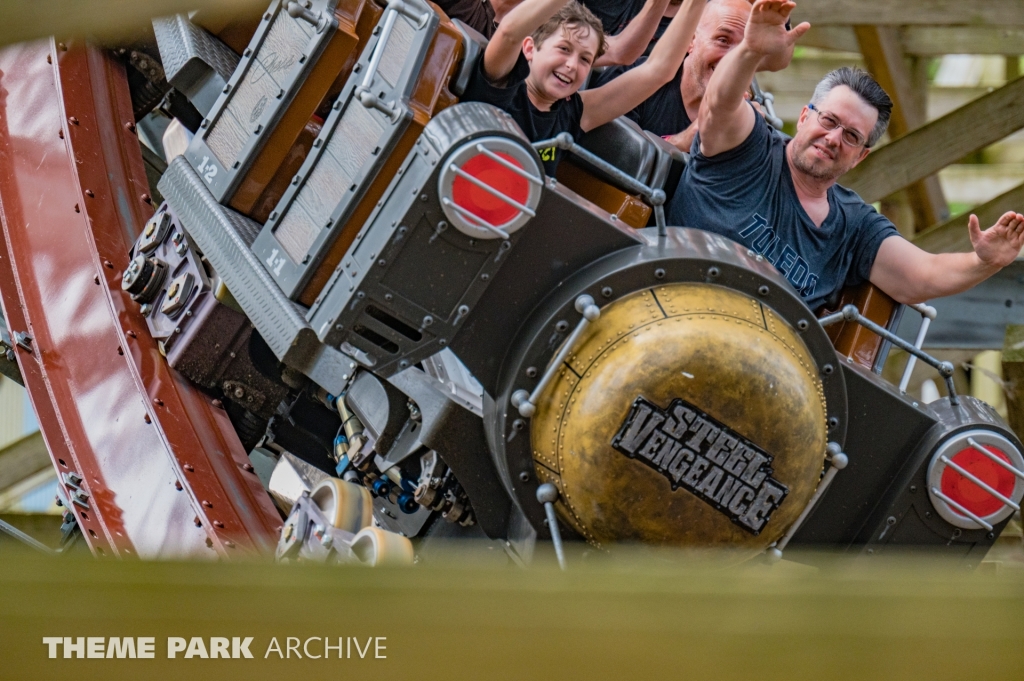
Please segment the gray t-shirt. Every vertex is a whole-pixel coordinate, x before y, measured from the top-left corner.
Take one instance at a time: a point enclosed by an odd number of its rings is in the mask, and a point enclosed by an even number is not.
[[[899,234],[891,222],[849,189],[836,185],[828,189],[829,214],[820,227],[816,227],[799,202],[785,156],[785,147],[789,140],[773,133],[762,117],[757,114],[751,135],[736,148],[709,158],[699,152],[699,132],[693,143],[691,160],[668,207],[669,224],[698,228],[721,234],[764,256],[793,286],[812,310],[821,306],[831,293],[847,285],[855,285],[867,280],[883,239]]]

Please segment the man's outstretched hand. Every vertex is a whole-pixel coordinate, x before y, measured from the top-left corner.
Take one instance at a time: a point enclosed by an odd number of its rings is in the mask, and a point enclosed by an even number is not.
[[[968,226],[970,238],[976,254],[984,264],[994,267],[1003,268],[1013,262],[1018,256],[1024,246],[1024,215],[1010,211],[1001,216],[997,223],[985,231],[981,231],[979,221],[976,215],[972,214],[969,219]]]
[[[757,0],[753,5],[745,30],[744,42],[749,50],[764,55],[791,54],[795,43],[810,28],[810,24],[804,22],[787,31],[785,26],[791,12],[797,5],[790,0]]]

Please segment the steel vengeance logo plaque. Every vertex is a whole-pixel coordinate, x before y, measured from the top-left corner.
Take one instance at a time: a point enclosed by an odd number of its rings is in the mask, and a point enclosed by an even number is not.
[[[735,523],[756,536],[788,495],[788,487],[771,477],[773,457],[722,424],[683,400],[675,398],[666,411],[642,397],[637,397],[629,414],[612,441],[612,446],[625,455],[647,465],[665,476],[675,490],[682,487],[726,515]]]

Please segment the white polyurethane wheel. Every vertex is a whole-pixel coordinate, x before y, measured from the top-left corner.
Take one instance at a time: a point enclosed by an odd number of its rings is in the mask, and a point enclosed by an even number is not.
[[[369,491],[363,486],[335,478],[329,478],[318,484],[311,493],[310,497],[332,525],[336,528],[355,534],[372,525],[373,517],[372,497]]]
[[[352,543],[351,548],[361,562],[370,566],[405,566],[412,565],[414,556],[412,544],[407,538],[395,533],[371,526],[363,529],[357,534]]]

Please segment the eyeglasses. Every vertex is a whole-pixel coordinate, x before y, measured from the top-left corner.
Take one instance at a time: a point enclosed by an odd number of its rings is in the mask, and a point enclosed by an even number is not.
[[[817,114],[819,124],[824,130],[829,131],[839,128],[843,131],[841,136],[844,143],[852,147],[866,146],[866,141],[862,135],[857,131],[841,125],[838,119],[831,113],[818,110],[813,104],[808,104],[808,108]]]

